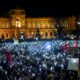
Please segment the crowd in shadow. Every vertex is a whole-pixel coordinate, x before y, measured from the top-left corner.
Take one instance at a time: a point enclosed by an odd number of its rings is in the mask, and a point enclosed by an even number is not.
[[[58,40],[57,45],[55,41],[34,41],[30,42],[24,42],[16,44],[9,42],[11,43],[2,43],[2,45],[0,47],[0,80],[79,80],[78,71],[74,70],[68,70],[68,66],[69,58],[73,58],[75,55],[66,50],[65,51],[63,47],[61,47],[62,43],[61,45],[59,44],[63,41],[59,41]],[[76,50],[76,54],[79,55],[78,50]],[[55,44],[54,46],[52,45]]]

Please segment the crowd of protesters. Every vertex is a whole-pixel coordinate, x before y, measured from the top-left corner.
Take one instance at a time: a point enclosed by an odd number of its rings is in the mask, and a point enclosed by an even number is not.
[[[68,70],[68,62],[69,58],[77,57],[78,58],[80,57],[80,53],[79,49],[80,45],[80,41],[75,40],[67,41],[57,40],[56,42],[55,40],[45,41],[46,40],[42,41],[37,40],[35,41],[22,42],[20,43],[15,41],[14,43],[10,42],[5,42],[1,44],[0,49],[0,80],[79,80],[78,77],[78,71],[70,70]]]

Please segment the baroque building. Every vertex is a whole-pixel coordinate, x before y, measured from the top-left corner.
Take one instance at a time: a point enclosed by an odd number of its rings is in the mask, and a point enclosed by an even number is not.
[[[36,29],[40,29],[39,30],[41,37],[41,38],[45,38],[50,39],[48,38],[53,38],[54,33],[58,31],[57,30],[55,27],[57,24],[57,20],[56,18],[46,17],[36,17],[38,18],[34,17],[36,18],[27,17],[25,11],[26,10],[18,9],[12,9],[14,10],[10,10],[9,15],[9,17],[8,18],[0,17],[0,38],[1,38],[3,34],[5,38],[8,39],[12,38],[13,34],[14,35],[16,39],[18,36],[22,36],[26,38],[31,38],[35,37],[36,31]],[[69,31],[74,30],[76,27],[76,18],[75,16],[71,16],[71,17],[60,18],[58,21],[58,24],[65,27],[66,30]]]

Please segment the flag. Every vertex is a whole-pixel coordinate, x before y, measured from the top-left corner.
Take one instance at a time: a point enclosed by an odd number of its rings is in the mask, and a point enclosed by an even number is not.
[[[78,47],[77,41],[74,41],[73,47],[75,48],[79,48]]]
[[[7,49],[5,52],[6,59],[7,57],[7,62],[10,63],[12,59],[10,54]]]
[[[71,49],[70,48],[69,44],[64,44],[63,46],[62,44],[62,49],[66,52],[67,52]]]

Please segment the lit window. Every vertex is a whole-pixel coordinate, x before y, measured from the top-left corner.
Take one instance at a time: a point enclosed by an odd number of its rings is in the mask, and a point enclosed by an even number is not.
[[[28,28],[31,28],[31,22],[28,22]]]
[[[4,28],[4,24],[2,24],[2,28]]]
[[[21,22],[20,21],[16,21],[16,27],[20,27],[19,28],[21,27]]]
[[[39,33],[42,35],[43,33],[44,32]]]

